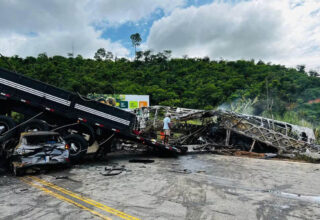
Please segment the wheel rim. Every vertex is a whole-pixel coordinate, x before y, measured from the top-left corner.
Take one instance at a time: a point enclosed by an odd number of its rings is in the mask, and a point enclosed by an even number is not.
[[[71,142],[70,145],[70,155],[74,156],[80,153],[81,151],[81,146],[80,144],[75,142]]]

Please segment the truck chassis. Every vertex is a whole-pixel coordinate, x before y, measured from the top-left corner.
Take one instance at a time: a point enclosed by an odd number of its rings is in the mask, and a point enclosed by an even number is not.
[[[55,87],[14,72],[0,68],[0,143],[1,145],[0,154],[10,155],[13,144],[7,144],[15,141],[20,132],[31,130],[55,130],[71,141],[77,142],[81,138],[87,140],[87,146],[82,146],[81,150],[86,152],[87,147],[97,141],[99,145],[98,153],[105,153],[109,151],[111,140],[116,137],[144,144],[150,147],[154,150],[170,155],[176,155],[181,153],[181,149],[173,146],[164,145],[153,139],[142,138],[139,131],[135,130],[136,126],[136,115],[118,108],[106,105],[79,95]],[[13,112],[18,113],[24,117],[17,123],[12,119]],[[84,154],[78,154],[77,158]]]

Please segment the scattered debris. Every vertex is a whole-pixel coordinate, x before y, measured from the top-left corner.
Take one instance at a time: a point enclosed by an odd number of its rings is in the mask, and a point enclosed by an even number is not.
[[[265,153],[265,155],[264,159],[276,158],[278,155],[273,153]]]
[[[188,174],[192,173],[192,171],[187,169],[182,169],[184,170],[168,170],[171,172],[179,173],[184,174]]]
[[[237,151],[233,154],[236,156],[245,156],[253,158],[265,158],[265,154],[263,153],[259,153],[244,151]]]
[[[199,171],[196,172],[198,173],[205,173],[207,171],[203,170],[199,170]]]
[[[123,165],[119,167],[111,166],[112,167],[108,166],[104,168],[106,169],[102,172],[100,172],[101,175],[106,176],[113,176],[121,174],[124,171],[126,171],[125,166]]]
[[[68,179],[70,177],[66,176],[57,176],[56,179]]]
[[[145,163],[143,164],[150,163],[154,163],[155,161],[154,160],[146,159],[132,159],[128,161],[131,163]]]

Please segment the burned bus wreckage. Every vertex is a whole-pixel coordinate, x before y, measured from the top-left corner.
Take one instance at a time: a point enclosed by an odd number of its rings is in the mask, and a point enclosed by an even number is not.
[[[315,144],[315,135],[312,129],[291,124],[284,122],[261,117],[220,110],[196,110],[181,108],[174,108],[162,106],[152,106],[154,107],[142,108],[136,111],[139,128],[142,133],[141,135],[147,137],[156,137],[162,128],[162,119],[165,114],[171,114],[172,122],[172,134],[170,138],[170,144],[174,146],[186,147],[190,151],[209,151],[217,153],[234,154],[237,152],[250,153],[259,153],[266,156],[270,155],[287,158],[307,158],[316,161],[320,160],[320,146]]]

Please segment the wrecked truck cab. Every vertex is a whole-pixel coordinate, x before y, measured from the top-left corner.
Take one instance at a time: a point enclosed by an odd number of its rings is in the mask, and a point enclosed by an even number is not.
[[[29,169],[37,169],[54,167],[61,166],[67,166],[70,164],[69,155],[69,147],[58,133],[54,132],[25,132],[27,133],[22,133],[19,142],[16,147],[12,156],[12,168],[14,175],[18,176],[22,175]]]

